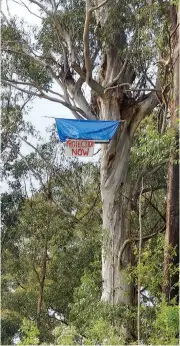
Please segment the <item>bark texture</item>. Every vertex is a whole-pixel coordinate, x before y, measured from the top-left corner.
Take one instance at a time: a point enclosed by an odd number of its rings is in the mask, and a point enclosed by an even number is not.
[[[177,162],[179,158],[178,152],[179,146],[179,135],[177,126],[177,122],[179,114],[179,66],[180,62],[179,55],[180,54],[179,29],[178,24],[180,20],[180,7],[178,12],[176,6],[172,5],[170,10],[173,34],[172,37],[173,59],[173,97],[171,107],[171,127],[175,130],[176,142],[176,149],[177,151],[170,156],[169,166],[168,171],[168,187],[167,206],[166,227],[165,240],[164,263],[164,277],[163,292],[165,295],[168,302],[173,298],[178,296],[178,287],[174,288],[173,287],[175,283],[178,284],[178,273],[174,275],[170,275],[170,265],[172,262],[176,265],[178,265],[179,245],[179,165]],[[172,260],[170,255],[169,246],[176,248],[177,254],[173,260]]]
[[[129,201],[128,196],[128,191],[124,189],[127,175],[131,138],[125,125],[123,130],[122,128],[117,135],[109,145],[104,145],[102,149],[101,174],[101,193],[102,197],[103,219],[104,239],[102,257],[102,266],[103,288],[102,299],[113,304],[122,303],[129,304],[132,298],[131,293],[131,288],[125,277],[122,269],[126,267],[126,265],[130,263],[131,255],[128,246],[123,254],[121,264],[119,261],[119,249],[124,242],[130,235],[130,226],[128,212]],[[119,144],[121,147],[120,151],[118,148]],[[115,108],[113,113],[115,116]]]

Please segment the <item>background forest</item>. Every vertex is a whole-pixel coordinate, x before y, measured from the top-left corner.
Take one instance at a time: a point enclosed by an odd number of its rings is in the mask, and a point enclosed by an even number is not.
[[[39,10],[34,14],[42,19],[41,27],[29,27],[16,17],[10,18],[2,11],[2,126],[1,147],[3,164],[2,179],[6,183],[2,198],[2,225],[1,248],[2,256],[1,345],[125,345],[175,345],[179,344],[178,287],[178,231],[179,225],[178,212],[178,123],[179,91],[177,86],[179,37],[178,2],[162,1],[104,1],[102,7],[110,2],[108,9],[108,23],[104,28],[97,14],[99,3],[92,1],[93,11],[88,6],[88,1],[43,1],[29,0],[28,5],[20,0],[22,6],[37,5]],[[105,246],[108,230],[103,228],[104,218],[102,202],[104,169],[102,165],[106,153],[103,145],[95,163],[65,157],[63,144],[59,142],[55,126],[47,128],[48,140],[44,140],[30,122],[24,120],[35,97],[62,104],[70,109],[76,118],[89,114],[89,119],[106,117],[103,106],[104,101],[101,88],[112,93],[106,97],[123,98],[120,114],[130,127],[132,123],[134,131],[129,152],[126,181],[119,181],[118,195],[121,203],[127,202],[124,229],[129,229],[118,250],[118,261],[113,262],[117,272],[121,272],[121,286],[124,280],[133,293],[133,300],[117,298],[114,285],[111,299],[102,299],[104,280],[102,276],[102,248],[108,257],[109,248]],[[110,86],[108,78],[108,61],[106,68],[106,77],[102,78],[105,64],[103,52],[114,48],[118,28],[126,37],[126,44],[118,46],[116,59],[123,59],[118,78],[113,75]],[[136,104],[144,106],[148,98],[152,104],[152,89],[157,101],[140,118],[131,119],[129,123],[123,112],[134,111]],[[77,65],[71,61],[72,47],[66,32],[73,41]],[[85,81],[91,89],[91,96],[82,88]],[[23,154],[24,143],[30,148],[29,154]],[[58,92],[52,87],[55,82],[59,88]],[[88,46],[85,38],[88,24]],[[84,46],[88,49],[90,60],[88,60]],[[122,37],[118,36],[118,42],[123,42]],[[87,65],[91,59],[91,69]],[[124,84],[128,85],[128,89],[124,90]],[[114,66],[113,58],[110,65]]]

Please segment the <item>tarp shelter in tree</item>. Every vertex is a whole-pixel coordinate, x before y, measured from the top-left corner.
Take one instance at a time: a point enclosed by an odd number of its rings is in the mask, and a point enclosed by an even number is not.
[[[118,127],[120,123],[120,121],[113,121],[91,120],[84,120],[70,119],[56,118],[56,121],[57,131],[61,142],[64,142],[69,139],[77,140],[80,139],[88,140],[92,140],[96,143],[98,143],[109,142],[116,132]]]

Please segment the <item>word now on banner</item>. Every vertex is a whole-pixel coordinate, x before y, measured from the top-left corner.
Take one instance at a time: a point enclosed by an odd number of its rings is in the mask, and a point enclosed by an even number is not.
[[[65,155],[68,156],[77,156],[92,157],[94,153],[94,149],[95,141],[89,140],[74,140],[68,139],[67,141],[66,139],[65,151]]]

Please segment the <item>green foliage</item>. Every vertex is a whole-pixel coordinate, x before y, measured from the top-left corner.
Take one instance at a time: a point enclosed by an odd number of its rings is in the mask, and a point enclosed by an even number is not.
[[[61,326],[55,328],[55,329],[53,332],[53,334],[55,338],[55,344],[58,345],[75,345],[79,344],[80,339],[75,328],[72,326],[66,326],[62,324],[61,325]]]
[[[85,273],[81,279],[81,285],[75,290],[74,295],[74,300],[70,307],[71,307],[70,316],[71,320],[72,320],[74,325],[80,330],[80,333],[85,334],[86,329],[89,325],[89,321],[91,321],[98,312],[97,307],[100,298],[101,290],[101,282],[100,267],[100,263],[98,263],[98,269],[97,267],[97,263],[94,267],[94,273],[90,274],[89,272]]]
[[[90,345],[99,344],[106,345],[113,344],[111,345],[124,344],[124,338],[122,332],[121,334],[122,324],[125,328],[135,317],[133,310],[130,307],[121,305],[112,306],[107,303],[100,301],[101,289],[101,283],[100,264],[96,265],[93,272],[86,272],[81,279],[81,285],[75,290],[73,303],[70,304],[70,318],[77,331],[79,331],[80,335],[85,335],[85,345]]]
[[[51,162],[57,144],[55,139],[47,143],[38,144],[39,155],[32,153],[26,157],[29,166],[25,167],[20,160],[16,160],[11,171],[14,177],[18,177],[19,187],[12,186],[14,195],[14,204],[5,203],[2,210],[6,226],[9,231],[9,238],[5,238],[3,254],[2,289],[3,311],[9,310],[3,319],[3,336],[4,344],[8,344],[17,333],[24,318],[26,318],[28,327],[20,336],[20,342],[28,344],[34,338],[39,338],[41,344],[81,344],[83,338],[85,344],[124,344],[125,340],[121,334],[122,328],[134,323],[137,314],[136,307],[123,305],[111,306],[100,301],[102,285],[101,278],[101,225],[99,189],[99,176],[98,167],[89,164],[85,165],[72,160],[63,165],[64,156],[60,149],[58,154],[61,159],[53,162],[60,168],[54,167],[50,178],[47,182],[45,172],[50,167],[47,163]],[[161,303],[161,294],[163,267],[163,257],[164,235],[159,235],[146,242],[143,248],[140,268],[141,276],[141,283],[144,290],[141,297],[141,330],[143,342],[159,342],[155,339],[156,331],[161,335],[161,330],[158,331],[159,320],[163,314],[167,313],[170,320],[174,318],[174,312],[163,312],[164,307]],[[171,141],[168,136],[163,140],[156,131],[152,118],[143,124],[145,149],[139,143],[139,139],[137,135],[132,153],[131,182],[136,181],[137,176],[144,166],[147,171],[161,163],[159,156],[149,165],[146,156],[153,156],[152,146],[157,135],[165,158],[167,154],[166,149]],[[18,191],[22,191],[22,179],[31,168],[41,176],[45,187],[33,190],[33,195],[22,199],[18,197]],[[31,327],[31,322],[36,320],[37,300],[39,296],[39,281],[42,277],[42,267],[46,243],[47,243],[46,274],[41,312],[41,322],[39,334]],[[142,207],[145,215],[142,221],[145,235],[151,233],[152,221],[158,223],[159,227],[164,224],[157,211],[150,207],[146,199],[142,197]],[[163,215],[165,206],[162,202],[166,193],[160,190],[154,192],[151,200],[159,209]],[[160,174],[144,180],[144,184],[148,184],[152,187],[164,179],[164,168],[158,173]],[[136,286],[139,269],[135,260],[135,266],[125,273]],[[135,208],[131,213],[132,223],[132,232],[137,237],[138,213]],[[168,323],[166,338],[160,337],[165,342],[177,337],[171,327],[171,322]],[[7,206],[15,213],[14,223],[8,223]],[[139,154],[141,160],[137,161],[135,152]],[[137,246],[134,253],[136,260]],[[54,202],[50,201],[52,195]],[[147,140],[153,138],[152,142]],[[176,269],[172,267],[171,272]]]
[[[161,299],[161,291],[163,276],[163,269],[164,247],[164,235],[160,235],[155,238],[148,240],[144,246],[141,258],[141,263],[132,269],[131,274],[135,279],[136,285],[137,283],[139,272],[140,274],[142,288],[143,286],[148,292],[149,297],[154,297]],[[138,256],[138,245],[134,247],[134,252],[135,256]],[[146,297],[145,300],[146,302]]]
[[[142,292],[142,302],[147,303],[154,305],[161,302],[162,296],[163,272],[164,250],[164,235],[160,234],[155,237],[147,241],[143,247],[141,258],[141,263],[133,267],[129,268],[130,280],[132,280],[132,276],[137,285],[138,277],[140,274],[141,286],[143,287],[144,295]],[[174,274],[177,270],[174,265],[173,266],[171,262],[169,266],[170,275]],[[169,248],[169,253],[172,258],[174,258],[176,254],[176,250],[170,247]],[[134,254],[137,259],[138,256],[138,244],[134,246]]]
[[[39,155],[32,153],[25,158],[29,165],[25,170],[21,168],[21,161],[17,160],[13,163],[11,172],[19,180],[19,191],[22,191],[22,183],[27,172],[31,169],[41,175],[45,188],[36,192],[30,197],[25,197],[18,206],[18,191],[12,190],[15,196],[14,207],[15,218],[13,224],[9,218],[10,212],[6,217],[7,211],[6,203],[13,214],[13,204],[11,207],[5,195],[3,201],[3,219],[8,232],[4,239],[2,279],[3,291],[3,304],[2,308],[8,310],[13,317],[12,312],[18,315],[18,321],[8,322],[7,316],[3,319],[5,345],[7,342],[6,325],[12,329],[11,338],[18,333],[19,325],[25,317],[27,321],[36,320],[37,302],[40,293],[40,281],[42,277],[42,267],[46,261],[46,272],[41,313],[41,319],[40,338],[42,342],[53,342],[54,337],[51,332],[59,323],[55,317],[51,317],[50,311],[56,311],[67,320],[69,319],[69,305],[73,299],[73,292],[79,284],[85,268],[93,272],[96,262],[100,265],[100,218],[99,213],[100,203],[98,194],[99,188],[98,181],[95,189],[91,189],[98,174],[97,167],[90,164],[82,165],[75,161],[69,162],[69,165],[62,165],[63,156],[61,152],[61,161],[59,169],[55,168],[51,179],[47,184],[45,172],[49,167],[47,163],[53,158],[52,153],[56,145],[56,140],[38,146]],[[30,342],[31,330],[24,341],[21,337],[21,342]],[[44,255],[47,247],[47,254],[45,259]]]
[[[2,79],[7,78],[12,80],[12,72],[11,70],[13,65],[13,73],[16,74],[25,82],[29,79],[38,85],[48,89],[51,84],[51,80],[45,66],[42,66],[41,63],[31,58],[31,50],[30,46],[34,46],[33,40],[35,40],[36,30],[32,28],[29,30],[25,30],[26,23],[22,21],[19,24],[19,20],[16,18],[12,18],[8,24],[3,21],[1,28],[1,33],[3,41],[5,41],[6,48],[8,48],[8,56],[3,51],[2,58]],[[23,47],[24,42],[26,42],[26,48]]]
[[[155,318],[153,322],[153,331],[151,336],[148,341],[149,341],[149,344],[156,345],[178,345],[179,343],[178,335],[179,333],[179,311],[178,306],[168,305],[167,304],[164,299],[163,301],[162,299],[162,303],[156,306],[155,311]]]
[[[39,331],[36,326],[34,322],[26,319],[25,317],[22,322],[21,328],[20,329],[21,341],[18,342],[18,345],[35,345],[39,344]]]
[[[134,140],[136,144],[131,148],[131,157],[133,165],[141,167],[145,166],[147,170],[154,166],[161,164],[164,160],[168,158],[171,152],[175,150],[175,145],[174,130],[169,127],[166,132],[162,134],[158,132],[157,125],[154,119],[154,114],[152,116],[145,118],[138,129]]]
[[[93,345],[99,343],[102,345],[116,345],[120,344],[122,345],[124,344],[123,335],[121,338],[118,334],[116,330],[110,323],[105,320],[100,318],[101,319],[95,320],[93,322],[89,330],[88,331],[88,337],[86,341],[85,340],[85,345]]]
[[[178,307],[174,305],[174,301],[171,301],[171,305],[167,305],[162,296],[163,272],[164,248],[164,235],[159,235],[155,238],[147,241],[142,250],[141,259],[141,263],[129,269],[128,273],[130,282],[134,281],[137,286],[138,277],[140,277],[141,283],[141,305],[140,309],[141,323],[141,337],[144,342],[154,345],[164,345],[168,344],[173,345],[177,344],[178,325],[179,321],[178,316]],[[169,268],[171,276],[177,269],[171,263]],[[175,249],[170,248],[169,252],[173,259],[175,255]],[[135,256],[138,256],[138,249],[135,245],[134,250]]]

